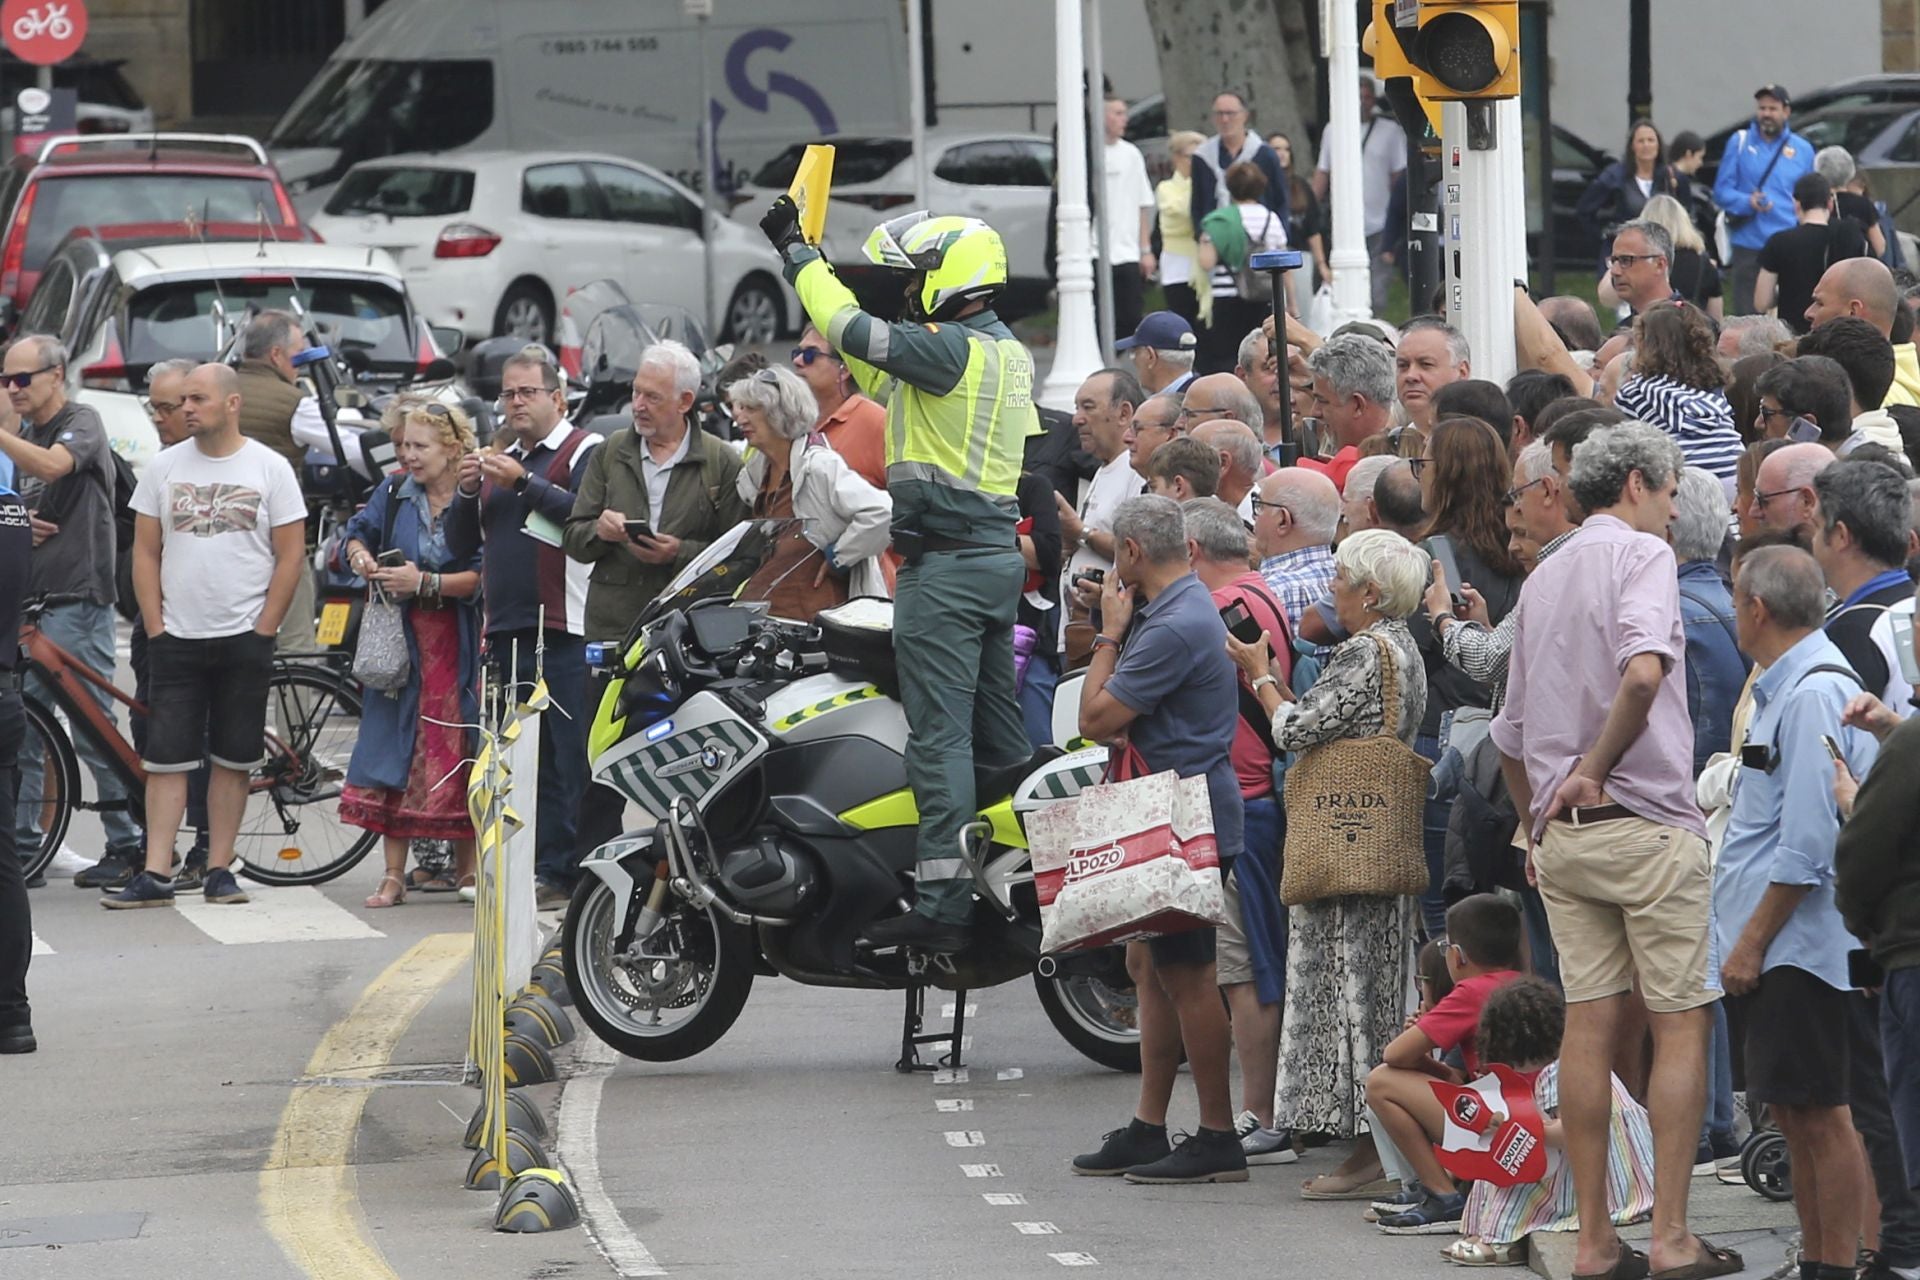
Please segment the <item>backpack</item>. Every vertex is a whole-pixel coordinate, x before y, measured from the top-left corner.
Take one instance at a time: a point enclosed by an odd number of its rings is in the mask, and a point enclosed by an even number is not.
[[[135,533],[135,514],[131,505],[138,479],[129,463],[119,453],[109,450],[113,475],[110,495],[115,534],[115,563],[116,611],[130,622],[138,613],[131,570]]]
[[[1251,259],[1256,251],[1250,236],[1247,254],[1242,263],[1233,269],[1235,289],[1241,299],[1260,304],[1271,305],[1274,300],[1273,276],[1268,272],[1251,268]],[[1260,243],[1264,244],[1266,233],[1275,215],[1268,209],[1267,222],[1263,223]]]

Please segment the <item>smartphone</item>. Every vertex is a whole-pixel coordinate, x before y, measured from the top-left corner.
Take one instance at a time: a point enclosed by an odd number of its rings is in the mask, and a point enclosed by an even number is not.
[[[1865,949],[1855,949],[1848,952],[1848,981],[1852,987],[1862,990],[1875,990],[1885,985],[1885,973],[1881,966],[1873,960],[1869,951]]]
[[[398,567],[405,564],[406,560],[404,552],[396,548],[381,551],[376,558],[377,564],[383,567]]]
[[[1240,602],[1234,602],[1220,610],[1220,615],[1229,633],[1244,644],[1256,644],[1260,641],[1263,629]]]
[[[1831,735],[1821,734],[1821,740],[1827,752],[1832,760],[1837,763],[1845,764],[1844,756],[1836,740]]]
[[[1920,686],[1920,655],[1916,655],[1914,641],[1915,614],[1911,612],[1890,611],[1888,615],[1895,649],[1902,673],[1909,684]]]
[[[624,522],[624,529],[629,541],[652,540],[653,534],[646,520],[639,520],[629,519]]]
[[[1076,580],[1088,582],[1097,588],[1104,585],[1105,570],[1100,568],[1087,568],[1075,575]]]
[[[1821,437],[1820,426],[1805,417],[1794,417],[1786,433],[1786,438],[1792,442],[1801,443],[1817,442]]]
[[[1455,613],[1464,613],[1468,607],[1466,599],[1460,592],[1463,579],[1449,538],[1445,535],[1435,535],[1427,541],[1434,567],[1445,574],[1450,594],[1450,604]]]

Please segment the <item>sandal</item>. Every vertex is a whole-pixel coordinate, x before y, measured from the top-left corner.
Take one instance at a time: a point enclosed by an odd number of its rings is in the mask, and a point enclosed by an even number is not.
[[[404,904],[406,896],[406,884],[399,875],[387,874],[380,879],[378,891],[366,899],[364,905],[370,909],[386,908]],[[394,887],[392,894],[386,893],[386,887],[390,882]]]
[[[1525,1266],[1528,1261],[1528,1248],[1526,1240],[1495,1244],[1472,1239],[1461,1239],[1442,1251],[1443,1258],[1459,1265],[1480,1267],[1495,1266]]]
[[[1301,1193],[1302,1199],[1320,1201],[1336,1201],[1373,1200],[1400,1190],[1400,1183],[1396,1180],[1384,1177],[1355,1183],[1350,1176],[1327,1174],[1310,1180],[1303,1184]]]
[[[457,887],[452,878],[443,873],[431,875],[428,879],[416,882],[415,886],[420,892],[433,894],[450,893],[454,892]]]
[[[1651,1273],[1650,1280],[1712,1280],[1712,1278],[1736,1274],[1744,1269],[1744,1260],[1737,1251],[1716,1246],[1704,1238],[1696,1237],[1701,1248],[1701,1255],[1695,1261],[1682,1266]]]
[[[1649,1265],[1647,1256],[1620,1240],[1619,1253],[1614,1263],[1604,1271],[1596,1273],[1573,1273],[1572,1280],[1646,1280],[1649,1275]]]

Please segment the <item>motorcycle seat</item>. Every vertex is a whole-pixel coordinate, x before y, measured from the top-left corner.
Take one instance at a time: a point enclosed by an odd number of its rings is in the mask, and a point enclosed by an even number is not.
[[[1012,795],[1021,782],[1041,767],[1066,754],[1063,748],[1052,744],[1040,748],[1028,759],[1001,767],[975,770],[976,793],[975,800],[976,807],[982,809],[998,803]]]

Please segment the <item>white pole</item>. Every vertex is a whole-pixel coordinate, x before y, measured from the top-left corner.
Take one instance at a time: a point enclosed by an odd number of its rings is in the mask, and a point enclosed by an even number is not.
[[[1336,0],[1322,9],[1328,16],[1330,121],[1322,143],[1333,152],[1328,158],[1331,186],[1333,250],[1328,261],[1334,273],[1334,303],[1340,322],[1371,317],[1370,258],[1366,248],[1362,148],[1362,123],[1359,118],[1359,45],[1354,4],[1349,0]]]
[[[1057,209],[1057,278],[1058,320],[1054,360],[1040,395],[1041,404],[1064,410],[1071,410],[1074,394],[1087,376],[1101,367],[1094,312],[1087,179],[1086,115],[1082,108],[1083,38],[1080,0],[1055,0],[1057,171],[1059,194]]]
[[[1515,370],[1516,359],[1511,303],[1514,280],[1526,274],[1524,222],[1511,216],[1515,206],[1524,208],[1525,190],[1518,100],[1446,104],[1443,111],[1447,182],[1460,187],[1459,216],[1442,229],[1443,249],[1449,259],[1458,254],[1459,278],[1448,286],[1448,317],[1468,339],[1473,377],[1504,384]]]
[[[713,340],[717,341],[725,326],[716,310],[713,241],[718,222],[713,189],[716,184],[714,141],[712,136],[708,56],[708,16],[703,13],[697,17],[699,74],[699,133],[703,179],[701,185],[703,220],[703,266],[704,314]]]
[[[1106,208],[1108,194],[1104,186],[1105,162],[1105,107],[1101,13],[1101,0],[1086,0],[1086,113],[1088,121],[1088,151],[1096,157],[1090,168],[1100,188],[1091,193],[1093,216],[1101,221],[1100,250],[1096,264],[1096,302],[1097,342],[1103,361],[1109,357],[1115,337],[1113,280],[1116,269],[1104,231],[1112,220],[1112,212]]]
[[[922,0],[906,0],[910,107],[910,136],[913,158],[914,208],[928,210],[929,200],[926,163],[926,146],[924,38]]]

